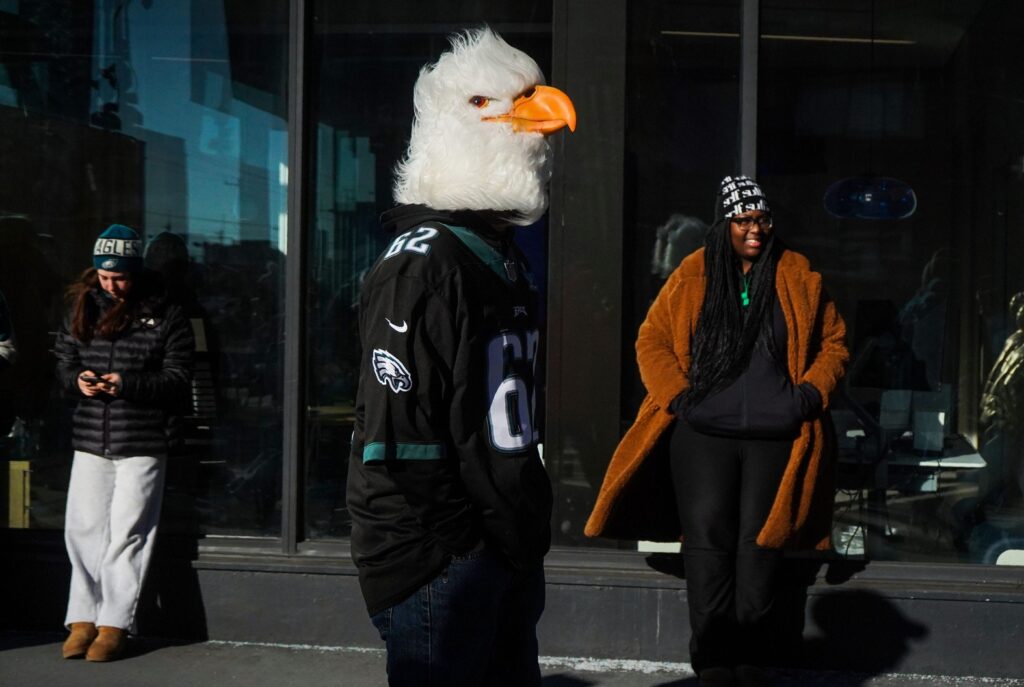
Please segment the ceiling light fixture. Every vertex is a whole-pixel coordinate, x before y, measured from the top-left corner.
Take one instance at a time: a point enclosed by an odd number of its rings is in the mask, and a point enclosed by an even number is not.
[[[902,220],[914,214],[918,204],[915,192],[909,184],[898,179],[874,174],[873,164],[876,130],[880,136],[885,134],[884,126],[876,128],[876,98],[871,98],[869,106],[870,138],[868,150],[868,173],[839,179],[827,188],[822,201],[824,208],[830,215],[842,219],[887,220]],[[873,88],[878,88],[875,71],[875,44],[879,42],[875,37],[875,0],[871,0],[870,20],[869,78]]]
[[[901,39],[876,39],[856,37],[837,36],[801,35],[773,34],[761,34],[760,39],[765,40],[772,40],[806,42],[816,42],[850,44],[871,44],[873,39],[874,44],[909,46],[918,44],[915,40]],[[707,38],[739,38],[740,33],[663,30],[661,35],[672,36]]]
[[[830,185],[824,194],[823,205],[828,213],[838,218],[849,219],[884,220],[897,220],[909,217],[914,213],[917,207],[917,200],[915,192],[909,184],[894,178],[868,175],[862,175],[841,179]]]

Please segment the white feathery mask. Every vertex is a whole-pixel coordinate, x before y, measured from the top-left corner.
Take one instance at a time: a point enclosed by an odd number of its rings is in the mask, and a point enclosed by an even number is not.
[[[422,68],[414,90],[415,117],[405,158],[397,165],[394,198],[398,203],[421,204],[437,210],[487,210],[508,212],[517,225],[531,224],[542,216],[548,205],[547,184],[551,175],[551,155],[546,136],[566,126],[575,130],[575,113],[571,101],[561,91],[544,85],[543,74],[535,61],[523,52],[508,45],[501,37],[486,27],[452,37],[452,49],[441,56],[436,63]]]

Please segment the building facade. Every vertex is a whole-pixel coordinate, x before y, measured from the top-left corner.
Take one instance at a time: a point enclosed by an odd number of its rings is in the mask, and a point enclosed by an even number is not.
[[[1024,33],[1024,6],[1010,0],[489,0],[394,2],[303,0],[0,0],[0,283],[18,340],[19,363],[0,372],[4,498],[4,627],[59,629],[68,575],[61,534],[71,453],[68,402],[57,393],[50,349],[61,318],[63,289],[87,265],[94,236],[113,221],[137,227],[146,239],[146,261],[187,297],[197,338],[197,370],[186,452],[171,458],[158,553],[143,604],[142,632],[173,637],[377,646],[349,561],[344,493],[359,352],[355,312],[360,279],[386,243],[376,217],[391,205],[391,173],[409,138],[415,76],[444,50],[452,32],[486,23],[533,57],[578,106],[579,130],[557,138],[551,209],[546,218],[517,237],[541,278],[548,327],[544,455],[555,493],[548,608],[541,631],[544,654],[686,661],[685,580],[671,551],[637,542],[587,540],[582,532],[608,460],[643,397],[631,346],[647,308],[671,269],[701,241],[719,178],[736,171],[756,176],[772,200],[778,234],[812,260],[848,323],[850,372],[832,404],[840,447],[832,555],[789,557],[789,620],[798,664],[866,670],[1013,675],[1024,673],[1024,502],[1024,241],[1024,77],[1013,54]]]

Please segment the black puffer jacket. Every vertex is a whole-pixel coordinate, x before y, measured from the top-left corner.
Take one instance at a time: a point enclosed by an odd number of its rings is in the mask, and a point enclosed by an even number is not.
[[[85,344],[70,333],[69,322],[65,321],[56,344],[58,362],[57,375],[63,388],[79,399],[74,415],[73,446],[77,450],[108,457],[142,456],[165,456],[177,440],[179,417],[188,404],[194,344],[191,327],[178,306],[168,303],[162,296],[154,295],[144,299],[140,315],[130,328],[112,340],[96,338]],[[85,369],[100,375],[115,372],[122,376],[122,387],[117,397],[101,394],[89,398],[80,393],[77,378]],[[106,293],[97,288],[88,294],[97,307],[101,317],[115,303]]]

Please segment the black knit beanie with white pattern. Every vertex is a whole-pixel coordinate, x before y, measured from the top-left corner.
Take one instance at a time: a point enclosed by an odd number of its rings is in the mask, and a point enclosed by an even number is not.
[[[745,175],[726,176],[720,183],[715,209],[715,222],[748,212],[758,210],[770,213],[770,208],[767,198],[762,189],[754,180]]]

